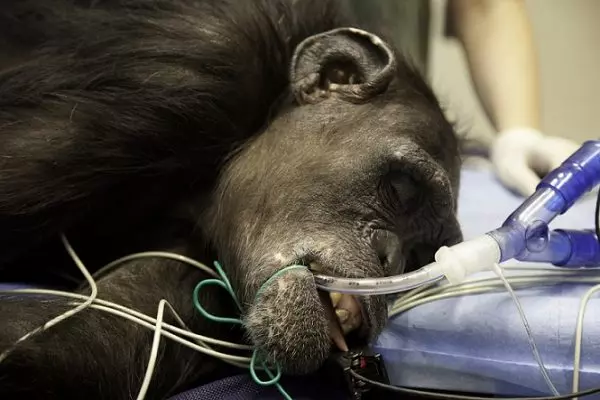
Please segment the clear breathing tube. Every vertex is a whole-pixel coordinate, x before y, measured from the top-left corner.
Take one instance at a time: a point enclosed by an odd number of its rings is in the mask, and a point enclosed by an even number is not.
[[[550,231],[548,225],[556,217],[564,213],[582,196],[600,184],[600,140],[592,140],[586,142],[556,169],[549,173],[538,185],[535,193],[523,202],[505,221],[501,227],[478,237],[449,247],[444,246],[435,253],[435,261],[413,272],[394,276],[379,278],[341,278],[317,274],[314,275],[317,287],[321,290],[359,295],[375,295],[396,293],[405,291],[446,278],[451,283],[460,283],[473,273],[492,269],[493,265],[512,259],[523,261],[543,262],[552,264],[558,267],[600,267],[600,244],[594,230],[558,230]]]

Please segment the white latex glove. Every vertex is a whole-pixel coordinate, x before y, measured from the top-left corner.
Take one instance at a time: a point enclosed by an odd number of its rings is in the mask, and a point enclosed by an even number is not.
[[[524,196],[528,196],[534,193],[536,187],[540,181],[538,173],[543,176],[560,165],[560,164],[581,146],[574,141],[557,137],[547,136],[534,129],[528,128],[515,128],[499,133],[491,148],[490,158],[499,179],[506,186]]]

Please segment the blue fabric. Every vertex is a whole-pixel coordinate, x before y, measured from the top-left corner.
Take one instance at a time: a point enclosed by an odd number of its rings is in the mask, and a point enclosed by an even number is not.
[[[169,400],[211,400],[215,399],[224,400],[280,400],[282,397],[275,387],[262,387],[254,383],[248,374],[235,376],[217,381],[211,383],[182,393]],[[281,384],[288,394],[295,400],[310,400],[325,399],[338,400],[347,399],[343,392],[331,387],[318,378],[319,377],[308,377],[286,378],[282,379]]]
[[[549,391],[530,350],[525,331],[514,304],[506,292],[493,293],[450,298],[422,305],[394,318],[373,346],[384,358],[392,384],[435,389],[468,391],[506,395],[548,395]],[[577,316],[582,296],[591,285],[577,284],[563,284],[517,291],[545,365],[555,386],[562,394],[571,392],[574,349],[574,336]],[[507,191],[497,182],[489,171],[464,170],[462,176],[462,188],[459,205],[459,216],[466,239],[479,235],[499,226],[504,220],[523,200]],[[598,386],[600,381],[600,358],[597,351],[600,345],[600,301],[596,295],[589,301],[584,322],[580,390]],[[552,224],[553,228],[593,229],[594,221],[595,193],[585,198]],[[549,267],[541,264],[528,264],[530,266]]]
[[[32,288],[32,286],[30,285],[18,283],[0,283],[0,291],[9,290],[25,289]]]

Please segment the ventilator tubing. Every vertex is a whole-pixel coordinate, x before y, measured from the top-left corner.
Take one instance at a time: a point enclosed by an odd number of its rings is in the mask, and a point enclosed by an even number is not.
[[[494,264],[503,262],[511,259],[549,263],[559,267],[600,267],[600,244],[593,230],[561,230],[549,231],[548,225],[557,216],[564,213],[582,196],[600,184],[600,139],[586,142],[556,169],[549,173],[536,188],[536,192],[522,203],[506,220],[501,227],[474,239],[451,246],[443,246],[435,253],[435,261],[412,273],[380,278],[343,278],[321,275],[314,275],[318,289],[360,295],[386,294],[405,291],[446,278],[451,283],[456,284],[461,282],[474,273],[491,269]]]

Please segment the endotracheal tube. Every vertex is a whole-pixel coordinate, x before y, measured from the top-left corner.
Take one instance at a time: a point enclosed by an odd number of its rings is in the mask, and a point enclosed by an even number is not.
[[[593,230],[558,230],[550,231],[548,225],[555,217],[566,212],[579,198],[600,184],[600,140],[586,141],[581,147],[556,169],[549,173],[539,184],[535,193],[519,206],[506,220],[501,227],[476,238],[448,247],[444,246],[435,253],[435,261],[411,273],[381,278],[341,278],[315,274],[315,280],[318,288],[323,290],[362,295],[388,294],[410,290],[416,287],[446,278],[451,283],[459,283],[473,273],[492,269],[492,265],[512,259],[523,261],[545,262],[561,267],[600,267],[600,244]]]

